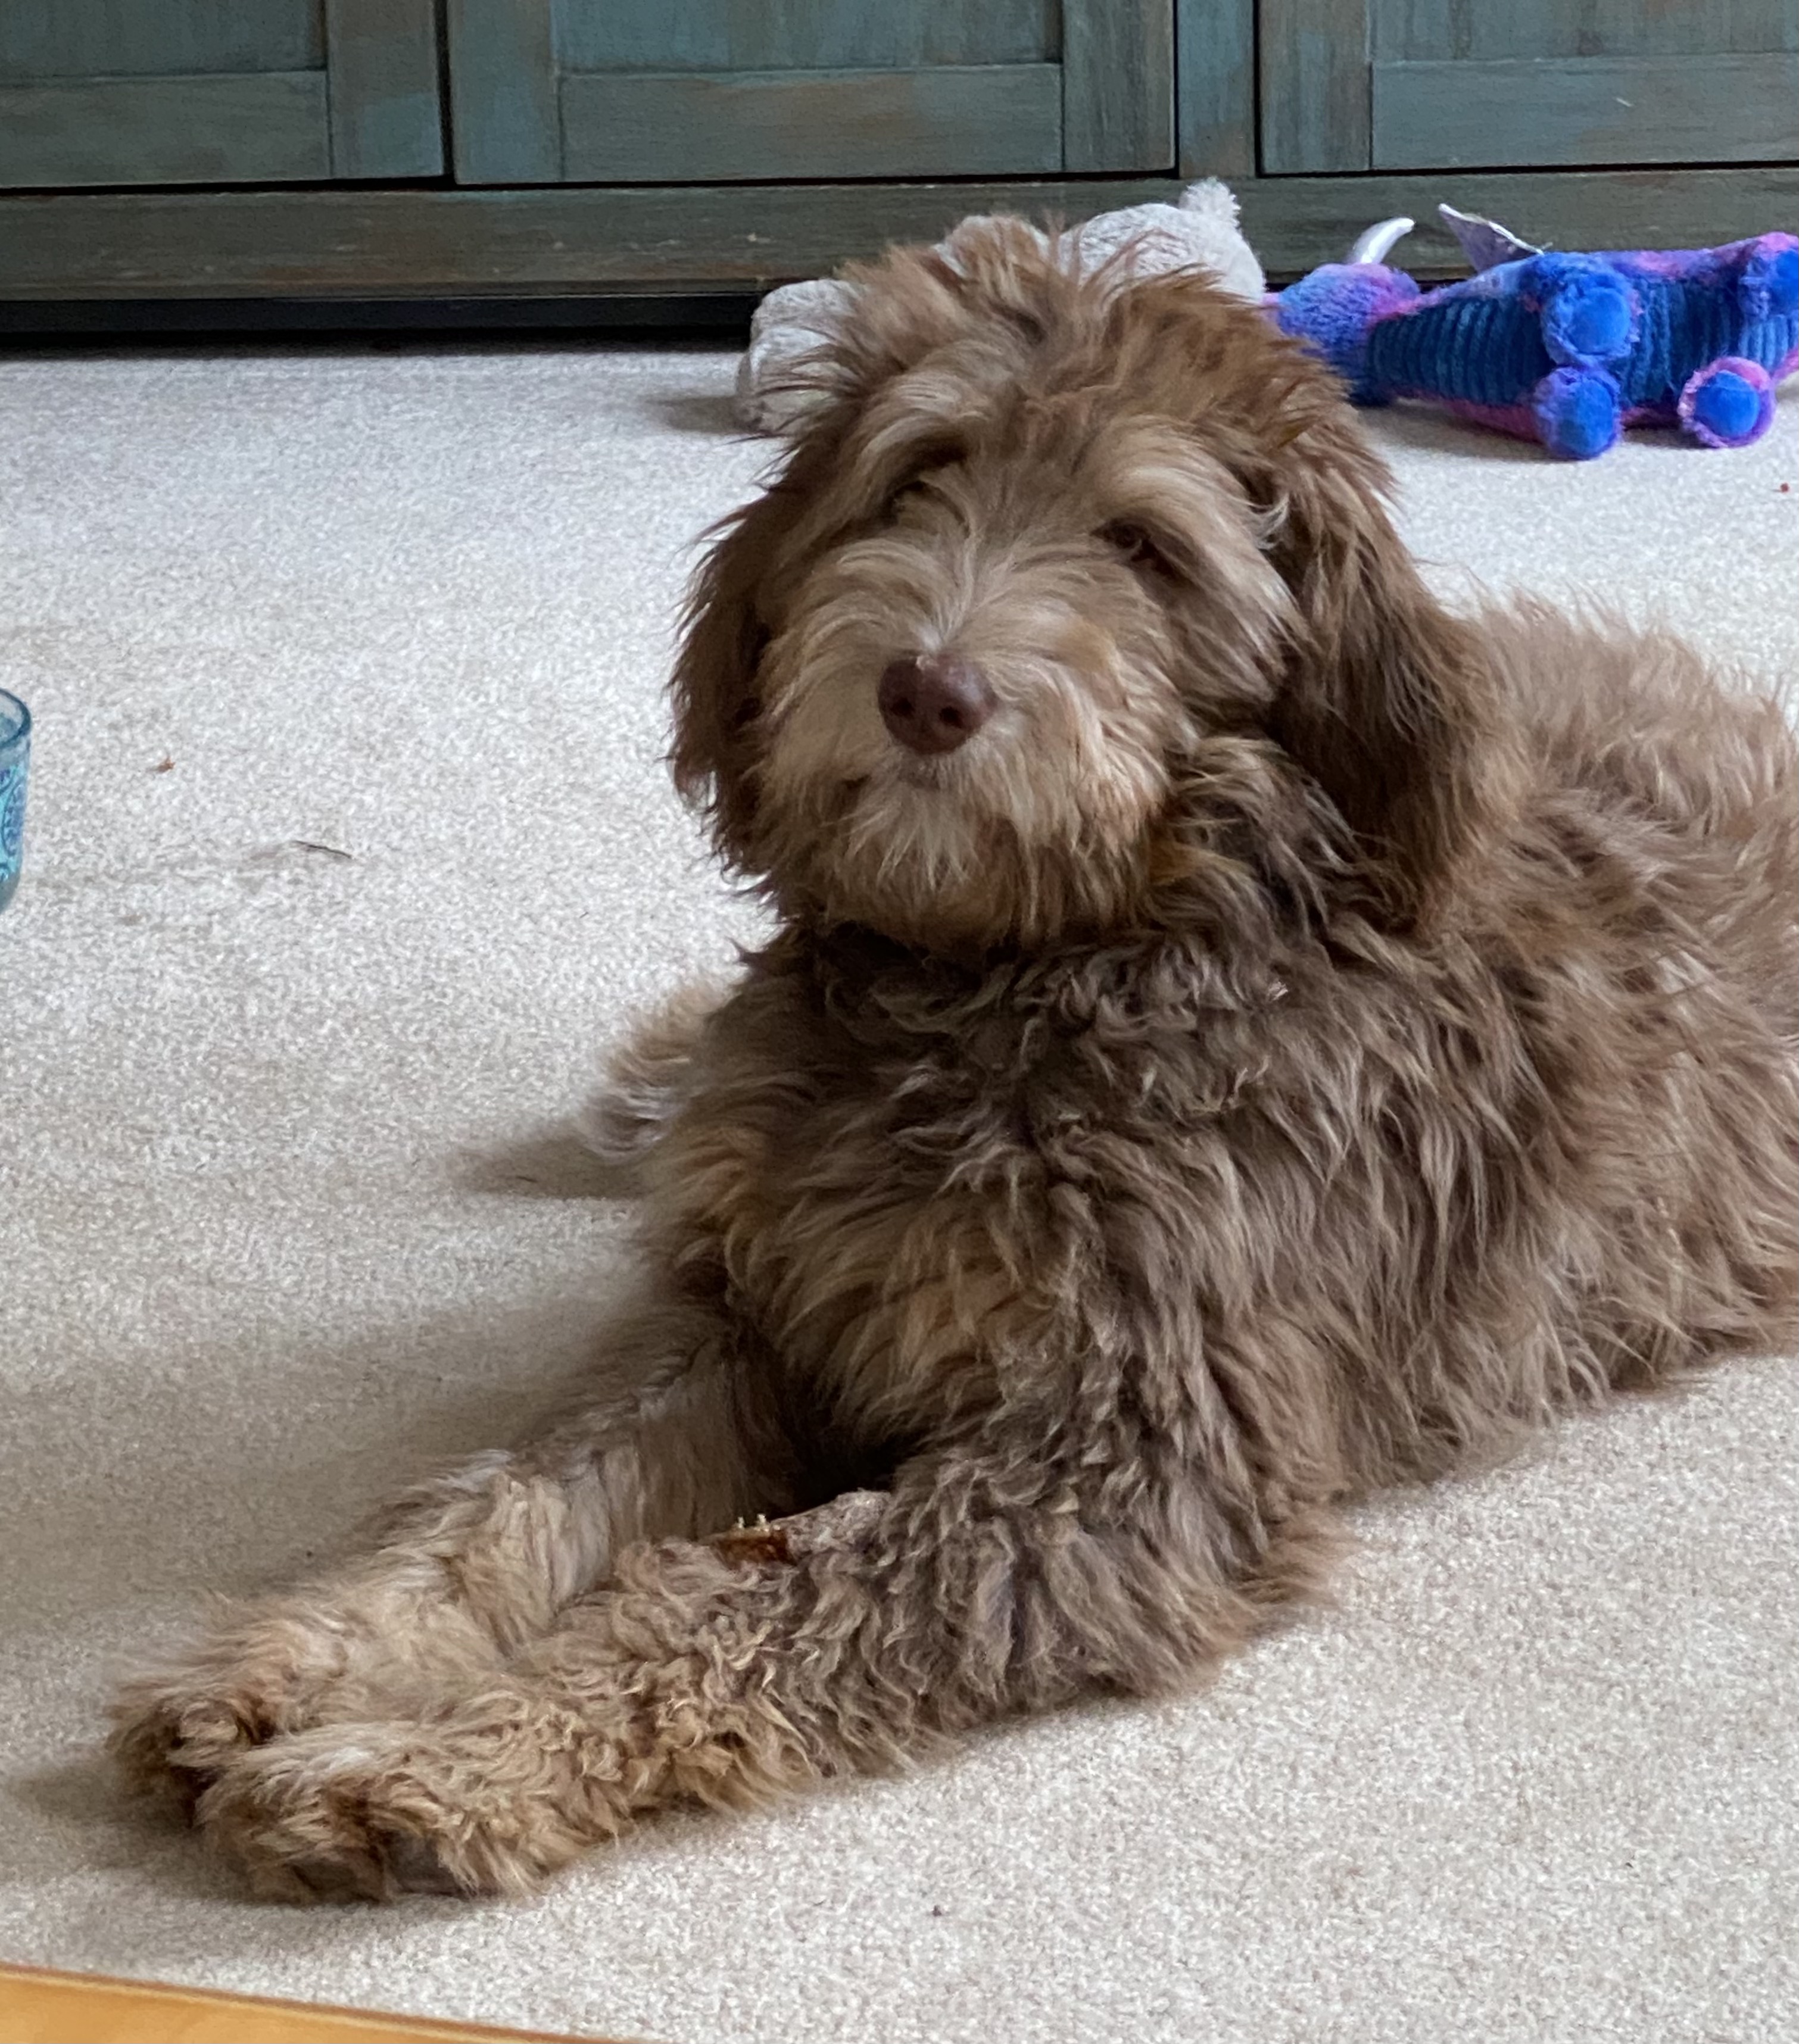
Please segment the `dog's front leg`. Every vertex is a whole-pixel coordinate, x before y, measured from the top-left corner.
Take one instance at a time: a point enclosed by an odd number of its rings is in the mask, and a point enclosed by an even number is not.
[[[649,1307],[614,1331],[606,1381],[618,1388],[594,1395],[526,1446],[479,1455],[421,1484],[384,1513],[365,1552],[315,1581],[230,1609],[195,1641],[127,1683],[114,1705],[114,1752],[141,1785],[172,1787],[190,1804],[233,1757],[265,1741],[323,1723],[424,1711],[490,1681],[513,1651],[554,1625],[564,1605],[606,1578],[619,1552],[632,1542],[715,1531],[747,1513],[782,1511],[790,1502],[790,1455],[772,1408],[772,1388],[744,1332],[705,1307],[668,1304]]]
[[[1309,1517],[1273,1526],[1148,1431],[1125,1441],[1115,1411],[1101,1440],[1001,1424],[901,1466],[892,1492],[842,1500],[822,1537],[648,1546],[624,1557],[615,1586],[570,1604],[557,1628],[517,1655],[502,1679],[424,1719],[340,1726],[277,1742],[233,1763],[201,1804],[200,1818],[265,1890],[284,1894],[521,1892],[646,1810],[681,1799],[748,1805],[835,1774],[894,1766],[985,1720],[1098,1691],[1147,1692],[1177,1687],[1254,1627],[1278,1591],[1292,1589],[1322,1552]]]

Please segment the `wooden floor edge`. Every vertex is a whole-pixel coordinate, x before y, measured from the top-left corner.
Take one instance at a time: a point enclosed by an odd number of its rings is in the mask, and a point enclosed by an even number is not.
[[[495,2039],[524,2044],[576,2044],[567,2035],[374,2011],[0,1962],[0,2044],[493,2044]],[[588,2040],[582,2044],[623,2044],[623,2040]]]

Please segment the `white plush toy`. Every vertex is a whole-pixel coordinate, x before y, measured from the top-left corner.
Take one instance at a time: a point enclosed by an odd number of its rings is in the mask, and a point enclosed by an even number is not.
[[[1150,203],[1094,217],[1068,233],[1083,271],[1090,272],[1128,247],[1132,254],[1120,274],[1126,281],[1199,263],[1210,267],[1224,288],[1250,302],[1260,302],[1267,290],[1261,267],[1240,231],[1236,198],[1226,185],[1210,179],[1190,186],[1177,204]],[[832,340],[852,298],[855,286],[833,278],[799,282],[774,290],[761,301],[752,317],[749,346],[739,366],[736,390],[738,415],[746,427],[769,434],[789,434],[821,394],[791,379],[796,365]]]

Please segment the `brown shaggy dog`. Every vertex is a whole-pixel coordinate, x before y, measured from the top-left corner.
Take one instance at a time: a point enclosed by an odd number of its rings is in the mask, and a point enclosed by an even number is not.
[[[1201,279],[1081,282],[1013,224],[878,267],[825,375],[833,393],[771,490],[730,521],[699,578],[675,686],[677,776],[778,913],[779,932],[719,1006],[672,1011],[623,1060],[602,1133],[640,1164],[652,1288],[584,1406],[530,1445],[479,1458],[400,1500],[361,1560],[236,1615],[120,1702],[116,1747],[139,1777],[171,1781],[262,1888],[288,1895],[524,1889],[644,1812],[681,1797],[745,1804],[844,1772],[888,1766],[1002,1713],[1186,1685],[1319,1577],[1340,1500],[1490,1454],[1557,1411],[1793,1338],[1799,765],[1773,705],[1724,691],[1682,644],[1520,605],[1461,620],[1428,595],[1382,508],[1383,472],[1327,373]],[[717,1539],[740,1519],[821,1508],[787,1525]]]

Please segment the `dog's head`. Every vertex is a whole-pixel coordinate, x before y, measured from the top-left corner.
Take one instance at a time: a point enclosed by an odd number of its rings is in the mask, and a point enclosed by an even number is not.
[[[1269,876],[1305,894],[1345,875],[1396,922],[1423,915],[1480,824],[1483,694],[1472,639],[1427,595],[1382,505],[1385,477],[1330,377],[1263,317],[1194,275],[1135,283],[1078,276],[1069,256],[1013,221],[960,235],[949,254],[903,251],[863,273],[844,332],[815,371],[828,396],[769,490],[728,521],[698,578],[675,683],[677,780],[707,806],[722,851],[791,911],[864,924],[923,946],[978,947],[1155,925],[1182,889]]]

